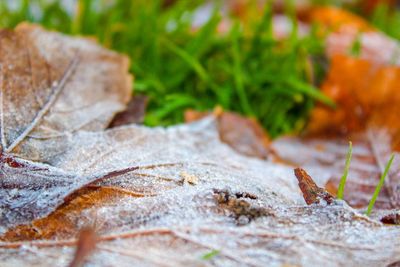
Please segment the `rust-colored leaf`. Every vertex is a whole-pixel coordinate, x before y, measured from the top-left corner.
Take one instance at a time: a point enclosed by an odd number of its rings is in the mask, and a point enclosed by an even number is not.
[[[264,159],[267,158],[269,151],[268,151],[270,140],[266,132],[260,124],[254,118],[246,118],[233,112],[224,112],[221,110],[217,109],[214,113],[218,122],[218,129],[221,141],[226,143],[238,152],[248,156],[256,157]],[[185,113],[185,121],[190,122],[198,120],[212,114],[209,112],[199,112],[192,110],[187,110]]]
[[[312,134],[326,134],[330,135],[341,134],[348,134],[352,132],[364,130],[369,124],[373,116],[376,122],[375,125],[388,128],[398,128],[397,123],[393,126],[394,121],[386,121],[381,119],[397,113],[400,100],[398,93],[400,78],[400,68],[397,66],[383,66],[367,60],[354,58],[342,55],[337,55],[332,58],[331,66],[326,79],[321,87],[323,92],[334,100],[337,104],[337,108],[333,109],[320,105],[313,110],[308,128],[308,131]],[[379,117],[380,125],[377,125]]]
[[[297,168],[293,170],[297,179],[305,201],[308,205],[319,203],[322,200],[326,201],[326,203],[330,204],[332,203],[334,199],[332,195],[325,190],[325,189],[318,187],[311,177],[306,173],[306,171],[300,168]]]
[[[134,95],[127,105],[126,109],[123,111],[115,115],[114,119],[110,122],[109,128],[136,123],[139,124],[143,123],[144,118],[147,105],[148,99],[146,96],[142,95]]]
[[[68,239],[76,236],[81,225],[96,227],[101,227],[98,225],[91,225],[92,221],[85,222],[83,213],[90,210],[91,208],[104,206],[124,197],[137,197],[128,191],[125,191],[117,188],[99,187],[91,187],[80,190],[79,195],[73,199],[65,203],[49,215],[43,218],[35,220],[28,225],[21,225],[7,231],[1,238],[1,240],[14,241],[50,239]]]

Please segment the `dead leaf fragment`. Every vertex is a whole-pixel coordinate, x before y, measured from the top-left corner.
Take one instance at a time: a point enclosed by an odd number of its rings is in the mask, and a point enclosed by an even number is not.
[[[142,124],[144,119],[148,99],[146,96],[142,95],[134,95],[127,105],[126,109],[125,110],[121,112],[116,114],[114,118],[111,122],[109,126],[109,128],[117,127],[119,126],[137,123],[138,124]]]
[[[268,147],[269,149],[270,140],[267,134],[263,128],[255,119],[247,118],[233,112],[226,112],[216,109],[213,114],[215,115],[218,121],[218,128],[221,141],[226,143],[238,152],[248,156],[256,157],[266,159],[269,153]],[[187,110],[185,113],[185,121],[190,122],[198,120],[212,114],[209,112],[199,112],[192,110]]]
[[[393,214],[389,214],[381,218],[380,221],[385,224],[387,224],[400,225],[400,213],[391,213]]]
[[[296,177],[299,183],[299,186],[303,194],[304,199],[308,206],[309,205],[318,203],[322,200],[326,201],[326,203],[330,204],[332,203],[334,199],[332,195],[322,188],[318,187],[313,180],[306,172],[306,171],[300,168],[296,168],[294,171]]]

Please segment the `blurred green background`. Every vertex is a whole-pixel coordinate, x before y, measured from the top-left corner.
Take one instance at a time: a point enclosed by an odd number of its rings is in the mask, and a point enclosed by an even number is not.
[[[244,21],[226,10],[226,3],[219,1],[212,2],[181,0],[174,1],[158,0],[96,0],[56,1],[26,0],[0,1],[0,27],[13,27],[22,21],[29,21],[69,34],[94,36],[105,46],[128,55],[131,59],[131,71],[135,77],[134,93],[149,96],[149,102],[145,120],[146,125],[167,125],[182,122],[184,109],[191,108],[202,111],[211,110],[218,104],[227,110],[232,110],[248,116],[256,117],[264,126],[272,137],[285,133],[302,130],[305,125],[309,113],[317,100],[332,106],[334,104],[317,89],[324,76],[328,63],[324,55],[324,40],[316,37],[317,27],[312,25],[310,32],[300,38],[294,1],[286,1],[282,13],[288,17],[290,22],[290,32],[286,39],[278,40],[273,36],[273,1],[267,2],[262,11],[250,0],[245,12],[250,19]],[[367,16],[370,21],[388,34],[398,39],[400,35],[400,13],[391,11],[386,5],[381,5]],[[222,33],[220,28],[226,18],[229,18],[230,27]],[[332,1],[318,1],[318,4],[332,4]]]

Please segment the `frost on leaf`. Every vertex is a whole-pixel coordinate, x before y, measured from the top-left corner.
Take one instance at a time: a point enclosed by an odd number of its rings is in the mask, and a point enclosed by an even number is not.
[[[107,126],[115,113],[123,109],[125,103],[129,100],[131,89],[131,78],[128,73],[128,59],[115,53],[106,50],[100,47],[92,41],[87,39],[71,38],[58,33],[46,31],[38,26],[22,23],[13,30],[0,30],[0,109],[1,113],[0,128],[1,151],[23,157],[32,160],[44,161],[48,157],[57,153],[56,147],[61,145],[57,138],[64,137],[79,130],[102,130]],[[53,146],[42,148],[42,140],[54,140]]]
[[[0,80],[1,84],[0,99],[0,155],[1,173],[0,222],[2,227],[27,223],[36,218],[45,216],[63,202],[64,197],[97,177],[93,176],[82,177],[74,173],[67,173],[60,169],[32,161],[37,160],[44,161],[55,156],[63,146],[63,139],[80,130],[100,130],[105,128],[115,113],[124,108],[124,103],[128,101],[131,88],[130,83],[131,77],[127,74],[128,62],[126,58],[101,48],[93,42],[85,39],[75,39],[53,32],[48,32],[37,26],[21,23],[14,31],[4,30],[0,31]]]
[[[300,264],[307,266],[317,266],[329,263],[333,266],[376,266],[400,261],[400,228],[386,227],[378,221],[366,217],[343,203],[306,206],[291,168],[286,165],[238,154],[229,146],[221,142],[218,130],[218,119],[208,118],[193,123],[166,128],[151,128],[129,125],[104,130],[112,116],[124,104],[125,86],[118,87],[119,82],[127,80],[123,57],[99,48],[88,40],[74,39],[24,24],[8,35],[29,36],[29,46],[45,36],[35,51],[46,58],[46,64],[61,68],[58,80],[69,77],[56,97],[42,86],[34,94],[52,103],[49,107],[43,110],[39,104],[40,98],[35,98],[36,112],[17,116],[16,122],[10,122],[11,113],[24,108],[18,99],[31,90],[2,90],[2,141],[0,183],[0,222],[1,226],[0,261],[4,266],[66,266],[84,261],[88,266],[276,266]],[[87,45],[92,48],[77,56],[76,51],[57,54],[60,66],[48,54],[56,43],[62,47],[74,44],[83,50]],[[95,236],[78,241],[81,230],[89,228],[96,232]],[[331,177],[312,173],[316,184],[325,184]],[[67,96],[72,91],[79,105],[67,110],[62,108],[74,102]],[[211,251],[219,251],[218,256],[205,263],[203,256]],[[2,71],[3,85],[14,77],[11,72]],[[118,75],[105,79],[104,70],[109,68],[110,74],[115,70]],[[84,67],[88,59],[92,59],[97,68]],[[31,83],[40,79],[29,74],[25,78]],[[96,56],[101,56],[101,63],[95,60]],[[11,51],[0,58],[10,56]],[[83,104],[83,100],[94,102]],[[2,47],[6,39],[1,39]]]

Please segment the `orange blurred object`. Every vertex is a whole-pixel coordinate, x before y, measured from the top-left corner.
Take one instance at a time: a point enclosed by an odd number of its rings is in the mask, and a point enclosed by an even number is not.
[[[393,128],[392,122],[384,121],[390,114],[399,114],[395,111],[400,110],[400,97],[398,93],[400,90],[400,67],[392,65],[380,65],[364,59],[355,58],[343,55],[335,55],[332,59],[330,70],[327,77],[322,86],[322,91],[337,103],[337,109],[334,110],[321,105],[316,107],[312,113],[309,129],[310,133],[330,133],[335,134],[339,133],[346,134],[350,132],[363,130],[371,121],[371,117],[378,118],[382,118],[378,124],[389,128]],[[374,122],[379,122],[375,118]]]
[[[331,7],[317,7],[311,10],[310,14],[310,18],[311,22],[315,22],[324,26],[330,31],[339,32],[348,32],[352,33],[363,32],[368,32],[376,30],[366,20],[352,13],[340,8],[329,6]]]

